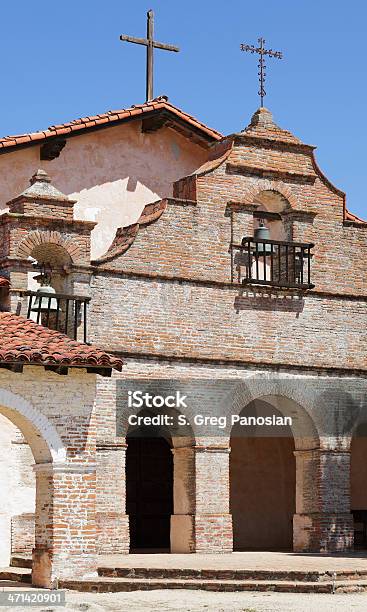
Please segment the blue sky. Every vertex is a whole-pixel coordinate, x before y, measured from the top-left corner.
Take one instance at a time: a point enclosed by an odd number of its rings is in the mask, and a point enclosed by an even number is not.
[[[268,60],[266,106],[271,109],[278,124],[292,131],[306,142],[317,145],[317,159],[322,169],[337,186],[347,192],[348,208],[367,219],[367,198],[364,187],[367,128],[365,113],[367,86],[366,66],[364,61],[367,6],[364,0],[263,0],[258,2],[246,0],[175,0],[104,0],[63,0],[59,2],[41,0],[4,2],[1,11],[2,33],[0,39],[2,85],[0,135],[16,134],[39,129],[74,118],[142,102],[145,95],[145,48],[119,42],[120,33],[145,37],[145,13],[151,7],[155,12],[155,39],[180,45],[180,54],[157,51],[155,59],[155,95],[166,93],[172,102],[225,134],[242,129],[258,106],[256,57],[238,50],[242,41],[253,45],[262,34],[269,46],[284,53],[284,60]]]

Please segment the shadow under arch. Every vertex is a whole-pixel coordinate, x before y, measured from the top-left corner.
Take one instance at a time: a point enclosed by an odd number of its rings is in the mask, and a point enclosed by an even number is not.
[[[364,396],[357,409],[356,401],[352,403],[356,418],[350,433],[349,443],[350,453],[350,510],[353,516],[354,524],[354,548],[365,551],[367,548],[367,445],[367,406],[366,397]]]
[[[20,431],[24,439],[29,446],[35,463],[34,468],[36,472],[36,484],[34,493],[36,510],[35,517],[33,517],[34,510],[31,511],[27,525],[31,531],[25,537],[22,531],[21,537],[33,538],[33,546],[35,546],[43,536],[45,517],[45,508],[51,508],[53,503],[54,487],[53,482],[49,482],[45,488],[44,480],[45,476],[42,472],[46,467],[47,471],[52,466],[62,466],[66,459],[66,449],[56,429],[46,416],[33,407],[26,399],[4,388],[0,388],[0,414]],[[0,558],[5,561],[4,565],[10,565],[10,557],[13,551],[12,544],[13,540],[12,521],[18,514],[11,510],[12,506],[10,505],[3,513],[3,529],[6,530],[2,535],[0,543]],[[3,461],[2,469],[8,470],[17,463],[12,463],[12,457],[10,456]],[[11,471],[11,481],[15,487],[18,482]],[[8,494],[12,496],[12,489],[9,485]],[[24,510],[23,508],[18,516],[23,516]],[[6,491],[2,491],[5,499],[7,496]],[[34,524],[34,536],[32,534]]]
[[[236,399],[239,409],[237,413],[239,420],[232,427],[230,441],[230,510],[233,521],[234,550],[291,550],[293,546],[293,518],[296,513],[296,495],[303,486],[302,476],[296,470],[296,451],[312,452],[320,446],[317,429],[310,415],[303,406],[290,397],[277,394],[260,394],[243,405],[243,394],[239,393]]]
[[[33,407],[30,402],[19,396],[5,389],[0,389],[0,413],[15,425],[20,430],[30,447],[36,464],[43,463],[63,463],[66,459],[66,449],[56,429],[47,417]]]
[[[228,400],[231,405],[232,414],[239,415],[251,403],[258,401],[265,402],[276,409],[282,417],[290,417],[292,421],[290,426],[296,450],[303,450],[318,449],[320,445],[320,433],[314,414],[317,403],[317,393],[310,394],[308,388],[301,385],[299,380],[295,381],[287,379],[264,378],[255,376],[234,385]],[[232,436],[232,429],[228,431],[228,435]]]

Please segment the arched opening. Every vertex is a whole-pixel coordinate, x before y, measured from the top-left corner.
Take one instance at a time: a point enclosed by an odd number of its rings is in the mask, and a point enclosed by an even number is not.
[[[67,293],[72,291],[72,281],[70,274],[72,264],[72,260],[69,254],[64,247],[50,242],[45,242],[34,247],[27,259],[32,262],[33,271],[28,272],[28,278],[27,282],[29,290],[37,290],[42,288],[42,270],[47,272],[49,285],[58,293]]]
[[[34,246],[27,257],[28,261],[26,279],[27,292],[22,293],[24,298],[21,304],[17,303],[16,307],[21,314],[41,325],[61,332],[76,340],[87,342],[87,305],[89,301],[89,275],[74,270],[72,257],[64,246],[51,242],[43,242]]]
[[[130,536],[130,551],[170,551],[170,534],[171,516],[173,512],[173,466],[172,443],[171,436],[164,428],[139,427],[129,430],[127,437],[126,475],[126,511],[129,516]]]
[[[351,500],[350,505],[354,523],[354,547],[357,549],[367,549],[367,460],[367,423],[363,422],[358,426],[352,438],[350,450],[350,474]]]
[[[294,452],[295,443],[290,425],[269,427],[257,426],[245,426],[238,424],[232,428],[230,447],[230,510],[233,521],[234,550],[290,550],[293,546],[293,518],[296,508],[296,469]],[[254,400],[240,412],[240,418],[255,419],[259,417],[284,419],[282,412],[264,400]]]
[[[29,446],[18,428],[8,419],[0,414],[0,489],[1,493],[0,512],[0,567],[4,567],[9,565],[12,557],[31,558],[34,541],[35,499],[35,476],[32,466],[34,460]]]
[[[188,417],[183,417],[183,425],[179,420],[183,414],[175,408],[166,406],[164,410],[153,407],[138,409],[134,415],[121,411],[117,424],[118,436],[126,440],[125,485],[123,511],[128,515],[130,531],[130,551],[189,553],[193,552],[195,544],[193,536],[195,515],[195,437]],[[160,380],[156,387],[150,380],[140,388],[150,394],[164,396],[172,393],[172,382]],[[118,393],[122,398],[126,392],[126,386],[120,384]],[[155,420],[144,425],[141,421],[145,416]],[[130,424],[132,415],[135,423]]]
[[[244,257],[240,258],[241,262],[247,262],[247,278],[252,281],[290,286],[288,285],[303,284],[303,279],[309,276],[309,270],[308,261],[309,253],[304,250],[300,243],[293,242],[292,215],[288,214],[291,209],[289,201],[280,193],[274,190],[263,190],[254,197],[253,204],[256,208],[253,214],[253,230],[254,242],[250,241],[245,236],[241,243],[244,249]]]
[[[269,230],[271,240],[288,240],[291,238],[290,233],[290,229],[280,214],[291,207],[288,201],[283,195],[276,191],[270,190],[264,190],[259,193],[254,200],[254,204],[257,204],[256,215],[254,219],[254,229],[259,226],[259,222],[262,218]]]
[[[32,266],[35,271],[28,272],[28,290],[35,291],[48,291],[48,286],[57,294],[73,294],[72,280],[70,276],[70,272],[72,263],[71,257],[63,247],[53,243],[43,243],[36,246],[32,251],[29,257],[32,262]],[[65,310],[59,301],[58,305],[55,299],[50,302],[50,310],[47,311],[48,302],[46,298],[43,299],[40,314],[38,311],[38,299],[32,299],[32,308],[30,314],[30,318],[53,329],[58,328],[62,330],[67,329],[65,326]],[[57,306],[59,310],[57,314]]]
[[[32,416],[37,420],[40,427],[45,426],[51,428],[44,418],[38,414],[21,398],[10,393],[0,390],[0,399],[4,398],[9,400],[11,407],[0,404],[0,488],[1,492],[0,513],[0,565],[6,566],[10,565],[11,556],[31,557],[31,552],[34,547],[37,529],[35,522],[36,509],[38,504],[38,530],[42,519],[42,513],[39,487],[32,469],[32,464],[51,463],[61,449],[51,449],[42,434],[39,428],[35,426],[31,420]],[[30,413],[27,418],[26,412]]]

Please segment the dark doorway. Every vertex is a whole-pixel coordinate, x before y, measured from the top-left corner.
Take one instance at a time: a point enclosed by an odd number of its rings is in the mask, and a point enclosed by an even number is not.
[[[127,509],[130,525],[130,549],[170,549],[170,521],[173,510],[173,458],[170,445],[163,437],[136,437],[128,436],[127,460],[126,469]]]
[[[362,422],[357,428],[353,436],[350,449],[351,453],[350,460],[350,475],[351,497],[351,512],[353,516],[354,530],[354,549],[367,549],[367,491],[366,487],[367,477],[367,465],[366,461],[367,449],[367,423]]]

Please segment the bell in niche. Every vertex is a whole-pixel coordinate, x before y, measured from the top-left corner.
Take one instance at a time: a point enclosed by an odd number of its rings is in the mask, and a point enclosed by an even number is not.
[[[50,286],[43,286],[37,290],[37,293],[45,294],[45,293],[49,294],[51,298],[50,300],[48,296],[42,295],[43,296],[38,295],[35,300],[30,311],[35,312],[39,312],[43,313],[50,312],[55,312],[59,311],[56,298],[51,297],[52,295],[56,293],[54,289]]]
[[[42,295],[37,295],[31,309],[32,312],[41,313],[50,313],[59,311],[57,299],[51,296],[56,293],[54,288],[51,285],[51,267],[44,264],[40,266],[41,270],[41,274],[34,278],[39,281],[42,286],[37,290],[37,294],[41,294]],[[48,294],[47,296],[42,294]]]
[[[255,229],[254,234],[254,241],[266,241],[270,240],[270,232],[268,228],[264,223],[263,219],[260,219],[259,226]],[[253,243],[253,254],[261,256],[270,256],[272,252],[272,248],[271,244],[263,242],[257,242],[257,251],[256,248],[256,243]]]

